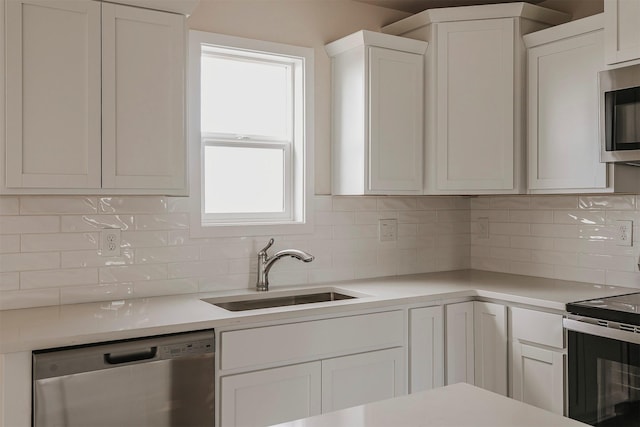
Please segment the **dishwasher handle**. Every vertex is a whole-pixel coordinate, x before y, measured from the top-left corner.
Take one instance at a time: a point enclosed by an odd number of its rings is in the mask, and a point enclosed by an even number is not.
[[[142,361],[152,359],[156,356],[158,349],[156,345],[147,349],[139,351],[122,353],[104,353],[104,361],[106,364],[115,365],[134,362]]]

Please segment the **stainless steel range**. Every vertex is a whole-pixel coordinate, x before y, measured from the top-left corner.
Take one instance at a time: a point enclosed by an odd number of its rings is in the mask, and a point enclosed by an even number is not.
[[[568,397],[569,417],[594,426],[640,426],[640,292],[567,304],[567,310],[570,314],[564,321],[564,325],[568,332],[568,377],[569,393]]]

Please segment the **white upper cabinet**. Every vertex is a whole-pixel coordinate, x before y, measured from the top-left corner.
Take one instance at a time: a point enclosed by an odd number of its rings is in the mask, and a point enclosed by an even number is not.
[[[513,18],[442,23],[437,25],[437,64],[436,133],[435,144],[437,163],[436,188],[442,190],[516,190],[514,148],[514,125],[516,111],[513,107],[515,94],[514,79],[515,27]]]
[[[0,191],[7,194],[78,194],[82,193],[139,194],[186,194],[186,147],[184,118],[185,19],[182,15],[94,1],[6,0],[6,140],[1,141],[5,147],[6,176]]]
[[[326,50],[332,58],[332,194],[339,195],[386,194],[421,194],[423,174],[423,107],[424,61],[423,54],[427,46],[424,42],[365,31],[361,31],[326,45]]]
[[[102,184],[103,188],[178,189],[185,187],[185,128],[184,119],[185,103],[184,96],[185,40],[184,18],[179,15],[105,3],[102,12],[102,102],[103,124],[102,134],[103,178]]]
[[[607,64],[614,64],[622,62],[640,59],[640,1],[636,0],[604,0],[605,27],[605,46],[606,60]]]
[[[100,91],[101,38],[100,31],[100,2],[76,2],[49,0],[7,0],[6,5],[6,129],[6,183],[7,187],[42,188],[101,188],[100,168],[101,126]]]
[[[523,38],[528,49],[528,106],[527,110],[528,186],[530,193],[555,193],[637,191],[640,184],[640,168],[624,165],[609,165],[600,162],[598,72],[604,69],[604,52],[603,15],[599,14],[527,35]]]
[[[430,9],[383,28],[383,32],[426,41],[431,44],[426,56],[426,110],[425,177],[424,188],[426,194],[516,194],[525,192],[524,145],[524,98],[525,50],[520,36],[569,20],[565,14],[525,3]]]

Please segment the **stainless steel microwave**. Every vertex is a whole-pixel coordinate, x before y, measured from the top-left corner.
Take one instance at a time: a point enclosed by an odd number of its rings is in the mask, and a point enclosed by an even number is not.
[[[600,120],[601,162],[627,163],[640,166],[640,64],[621,68],[603,71],[599,73],[600,102]]]

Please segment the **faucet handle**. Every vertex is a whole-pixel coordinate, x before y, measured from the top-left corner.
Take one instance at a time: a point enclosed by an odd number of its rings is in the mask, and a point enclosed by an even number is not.
[[[266,251],[274,244],[274,240],[272,237],[267,244],[259,253],[266,253]]]

